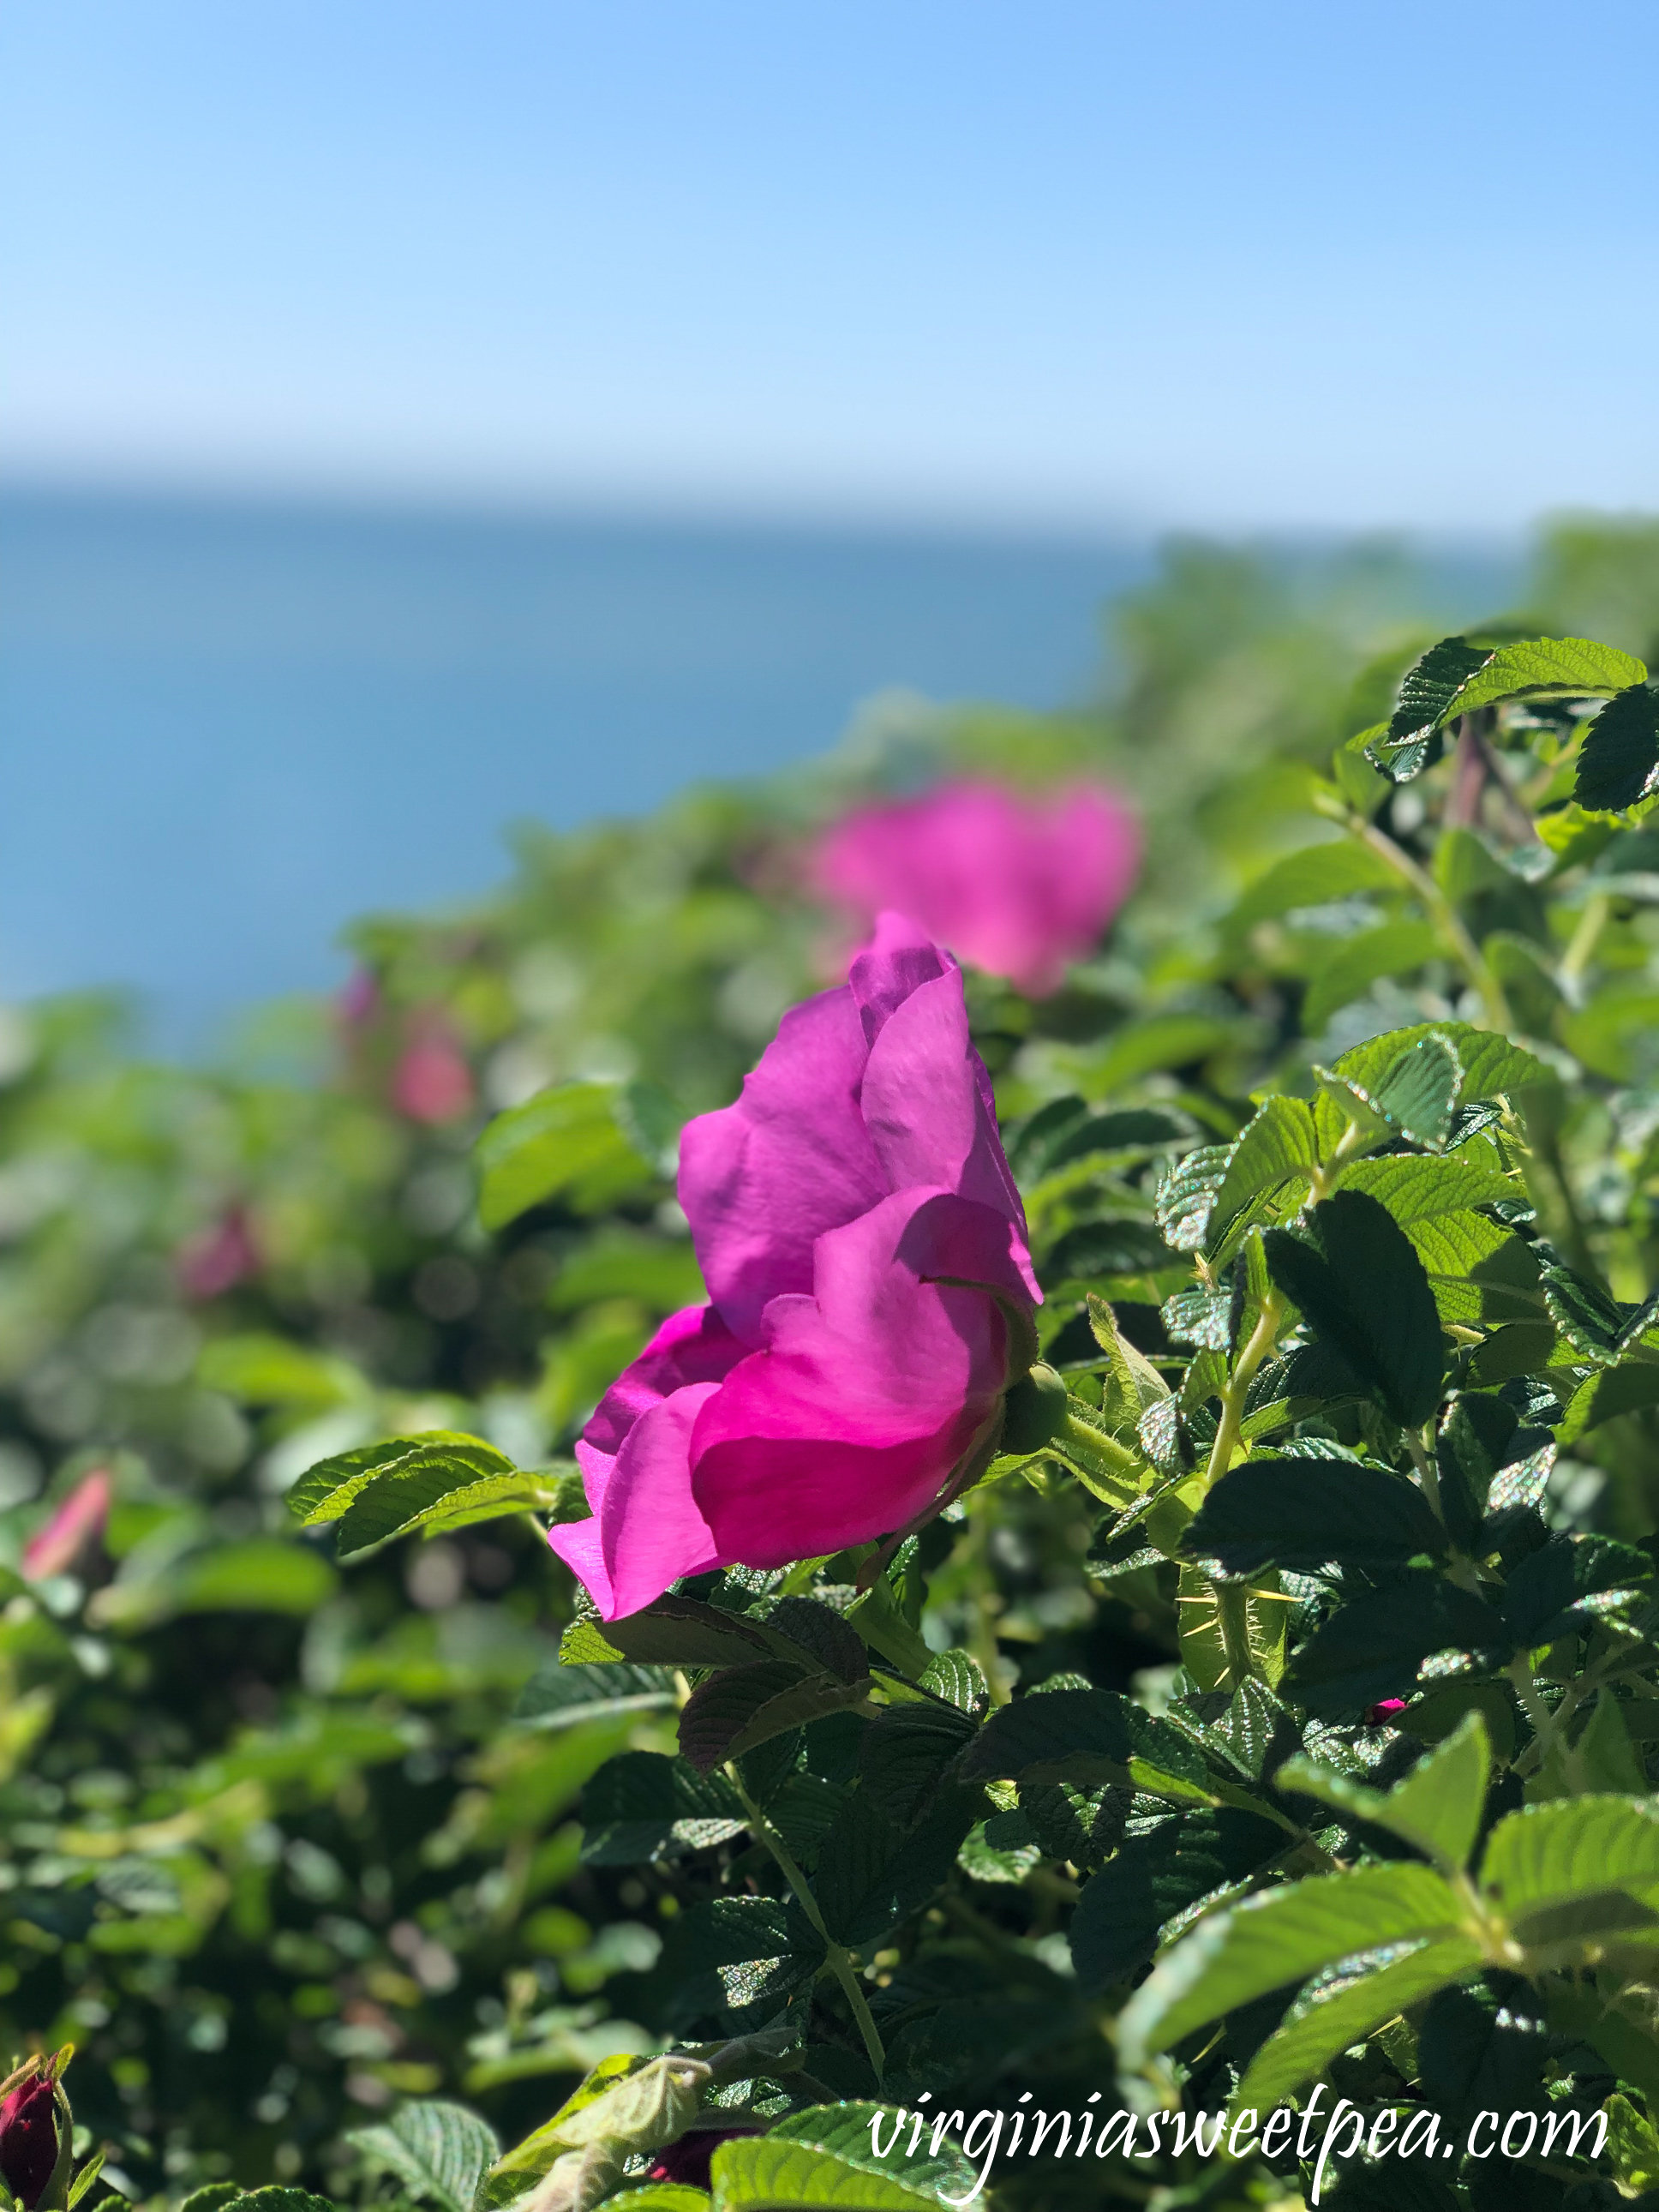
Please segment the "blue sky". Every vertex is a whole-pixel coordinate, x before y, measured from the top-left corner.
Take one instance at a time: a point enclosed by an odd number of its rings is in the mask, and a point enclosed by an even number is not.
[[[1500,532],[1559,505],[1659,507],[1653,77],[1659,20],[1650,4],[1390,0],[1389,5],[1024,0],[9,0],[0,15],[0,467],[16,471],[736,511],[1074,525],[1388,526]]]

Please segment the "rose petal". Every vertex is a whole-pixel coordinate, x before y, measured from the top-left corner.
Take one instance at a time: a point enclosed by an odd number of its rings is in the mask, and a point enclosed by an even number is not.
[[[692,1440],[693,1490],[723,1556],[769,1566],[863,1540],[899,1527],[927,1508],[994,1409],[1006,1377],[1006,1328],[994,1302],[982,1292],[925,1283],[903,1250],[907,1233],[927,1208],[970,1206],[951,1192],[898,1193],[861,1218],[819,1239],[813,1297],[788,1296],[767,1310],[768,1346],[736,1366],[703,1410]],[[915,1237],[930,1261],[948,1241],[937,1221]],[[989,1209],[973,1207],[1006,1242],[1008,1225]],[[976,1240],[982,1257],[990,1241],[988,1231]]]
[[[684,1308],[670,1316],[604,1397],[584,1431],[583,1443],[599,1452],[614,1456],[632,1425],[649,1408],[687,1384],[719,1380],[745,1351],[710,1304]],[[598,1501],[589,1483],[589,1499],[598,1511]]]
[[[650,1603],[675,1580],[720,1565],[713,1534],[693,1495],[690,1470],[690,1442],[697,1416],[721,1388],[713,1382],[689,1385],[650,1408],[632,1426],[601,1489],[596,1513],[588,1522],[559,1524],[550,1534],[550,1545],[581,1579],[606,1620],[623,1617]]]
[[[761,1340],[761,1315],[773,1297],[811,1288],[813,1243],[819,1236],[854,1218],[886,1195],[888,1188],[858,1106],[867,1050],[852,996],[842,988],[822,994],[787,1013],[734,1106],[694,1120],[683,1133],[678,1188],[706,1283],[726,1322],[751,1347]]]

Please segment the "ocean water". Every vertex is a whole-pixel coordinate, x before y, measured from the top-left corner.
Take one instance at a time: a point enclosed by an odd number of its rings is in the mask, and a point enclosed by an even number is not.
[[[1153,570],[1152,541],[857,531],[143,497],[13,485],[0,491],[0,1000],[112,985],[137,994],[149,1042],[169,1051],[207,1048],[234,1012],[283,992],[329,988],[345,973],[337,933],[357,913],[450,902],[485,890],[505,872],[504,826],[530,817],[560,826],[647,809],[690,781],[775,769],[829,747],[871,696],[892,690],[1044,708],[1085,696],[1100,681],[1104,604]],[[1512,552],[1429,549],[1428,596],[1468,616],[1504,601],[1516,570]],[[1330,547],[1288,550],[1316,566]]]
[[[330,986],[344,970],[335,933],[360,911],[453,901],[484,890],[504,872],[503,826],[529,817],[562,826],[648,808],[688,781],[771,769],[827,748],[870,695],[896,686],[941,699],[991,697],[1041,708],[1085,693],[1097,678],[1102,603],[1151,568],[1147,545],[401,511],[365,512],[12,489],[0,499],[0,759],[3,759],[4,866],[0,868],[0,996],[118,984],[140,994],[152,1039],[170,1048],[199,1048],[232,1011],[276,993]]]

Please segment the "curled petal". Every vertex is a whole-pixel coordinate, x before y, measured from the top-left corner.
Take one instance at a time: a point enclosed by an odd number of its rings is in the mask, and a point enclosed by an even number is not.
[[[674,1580],[721,1565],[712,1533],[693,1495],[690,1474],[690,1442],[697,1417],[720,1387],[715,1382],[687,1385],[651,1407],[634,1424],[608,1472],[584,1462],[595,1515],[587,1522],[559,1524],[550,1532],[550,1543],[585,1584],[606,1620],[633,1613],[662,1594]]]

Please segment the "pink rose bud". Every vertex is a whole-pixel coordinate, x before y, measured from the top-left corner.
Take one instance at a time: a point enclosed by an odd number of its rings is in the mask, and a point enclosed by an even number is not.
[[[245,1208],[233,1206],[215,1226],[189,1241],[180,1249],[176,1263],[180,1289],[191,1300],[206,1300],[219,1295],[257,1273],[262,1261]]]
[[[50,2076],[38,2075],[22,2083],[0,2102],[0,2177],[26,2212],[32,2212],[51,2179],[57,2162],[58,2148],[53,2087]]]
[[[398,1060],[392,1079],[392,1100],[398,1109],[410,1120],[435,1126],[459,1119],[471,1109],[475,1089],[470,1067],[441,1017],[428,1016],[418,1021],[416,1036]]]
[[[1407,1701],[1400,1698],[1390,1698],[1379,1701],[1366,1708],[1364,1716],[1364,1723],[1369,1726],[1389,1726],[1395,1723],[1399,1715],[1407,1709]]]
[[[70,1571],[100,1537],[106,1526],[112,1498],[112,1486],[108,1471],[99,1468],[84,1475],[45,1525],[28,1540],[21,1553],[21,1567],[25,1578],[36,1581]]]
[[[846,984],[789,1012],[734,1106],[695,1119],[683,1133],[678,1191],[712,1302],[673,1315],[605,1396],[575,1449],[594,1517],[555,1528],[550,1539],[609,1620],[639,1610],[678,1578],[732,1563],[768,1568],[890,1534],[928,1511],[964,1458],[991,1434],[1011,1378],[1008,1308],[1025,1313],[1040,1302],[1021,1203],[1003,1155],[988,1074],[969,1040],[961,972],[914,921],[886,913]]]
[[[1096,785],[1078,785],[1042,799],[1026,798],[993,782],[962,781],[947,784],[914,799],[858,810],[823,835],[808,862],[814,887],[865,927],[882,908],[901,908],[965,962],[1011,980],[1030,996],[1046,995],[1058,988],[1068,963],[1091,950],[1133,885],[1142,844],[1138,822],[1123,801]]]

